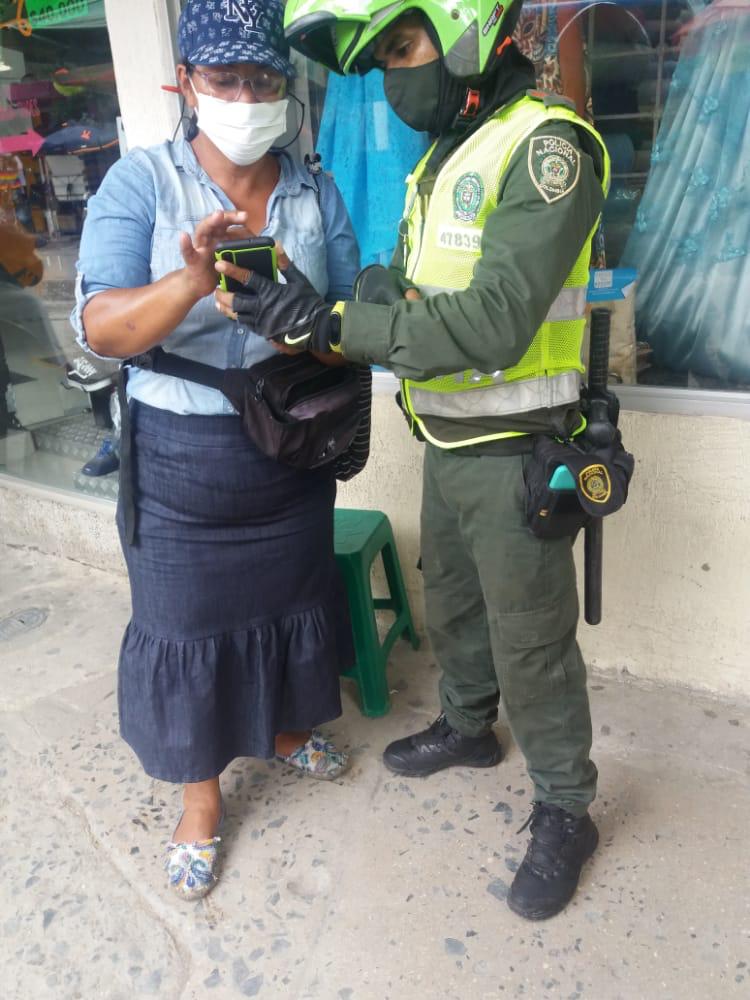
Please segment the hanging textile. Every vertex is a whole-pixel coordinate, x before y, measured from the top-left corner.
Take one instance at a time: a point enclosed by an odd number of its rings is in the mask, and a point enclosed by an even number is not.
[[[534,63],[539,89],[562,94],[563,90],[560,57],[558,47],[558,13],[556,4],[542,3],[522,7],[514,35],[514,39],[521,52]]]
[[[399,221],[403,211],[405,178],[427,149],[427,137],[408,128],[390,108],[384,95],[382,73],[371,73],[363,77],[346,77],[330,74],[317,146],[324,169],[332,173],[346,203],[361,249],[362,266],[373,263],[388,264],[395,245]]]
[[[672,370],[713,377],[725,382],[750,380],[750,337],[748,333],[748,304],[750,293],[750,65],[750,0],[717,0],[687,27],[652,157],[652,168],[622,262],[639,270],[636,315],[639,338],[651,342],[656,363]]]
[[[540,0],[540,2],[522,6],[513,39],[522,54],[534,64],[539,89],[567,96],[575,103],[577,111],[590,122],[594,122],[591,95],[591,77],[588,67],[580,14],[575,8],[559,7],[556,0]],[[606,267],[606,259],[603,230],[600,226],[593,241],[591,266],[597,268]]]
[[[591,80],[579,9],[574,7],[560,6],[556,0],[540,0],[540,2],[522,6],[513,39],[520,51],[534,64],[538,87],[542,90],[565,95],[575,102],[578,113],[593,123],[593,116],[591,100]]]

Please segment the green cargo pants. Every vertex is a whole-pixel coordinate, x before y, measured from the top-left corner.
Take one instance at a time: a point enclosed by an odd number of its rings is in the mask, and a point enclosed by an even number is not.
[[[496,719],[501,694],[513,736],[525,757],[537,800],[556,805],[580,817],[595,796],[597,771],[589,757],[592,735],[585,667],[576,639],[578,605],[574,564],[570,540],[542,541],[531,534],[525,522],[522,493],[524,456],[463,456],[426,445],[421,532],[427,630],[442,675],[440,687],[441,704],[450,724],[466,736],[486,734]]]

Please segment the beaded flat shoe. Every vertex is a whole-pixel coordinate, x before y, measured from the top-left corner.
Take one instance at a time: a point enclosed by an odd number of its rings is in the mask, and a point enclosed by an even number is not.
[[[343,774],[349,766],[349,759],[348,755],[336,749],[332,743],[324,739],[320,732],[314,730],[307,742],[288,755],[277,754],[277,758],[305,774],[311,777],[322,780],[333,780]]]
[[[208,894],[214,887],[218,881],[216,873],[219,846],[222,837],[215,836],[212,838],[190,842],[167,842],[164,868],[167,873],[169,885],[179,897],[187,901],[195,901]],[[223,823],[224,812],[223,805],[218,827]]]

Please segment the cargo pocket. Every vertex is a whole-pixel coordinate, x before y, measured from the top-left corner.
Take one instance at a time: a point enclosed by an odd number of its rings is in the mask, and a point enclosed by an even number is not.
[[[585,671],[575,642],[575,627],[578,615],[577,595],[574,591],[566,594],[558,603],[530,611],[513,613],[496,613],[491,620],[493,654],[503,699],[508,706],[520,706],[537,702],[550,701],[585,682]]]

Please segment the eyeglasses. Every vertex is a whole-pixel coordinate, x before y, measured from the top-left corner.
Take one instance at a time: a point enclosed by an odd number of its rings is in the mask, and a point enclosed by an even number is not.
[[[240,99],[244,84],[249,85],[257,102],[270,102],[278,99],[284,91],[286,83],[286,77],[282,74],[269,68],[259,67],[257,71],[251,76],[244,77],[236,73],[220,70],[213,72],[209,72],[194,68],[195,72],[205,81],[211,96],[227,102],[235,102]]]

